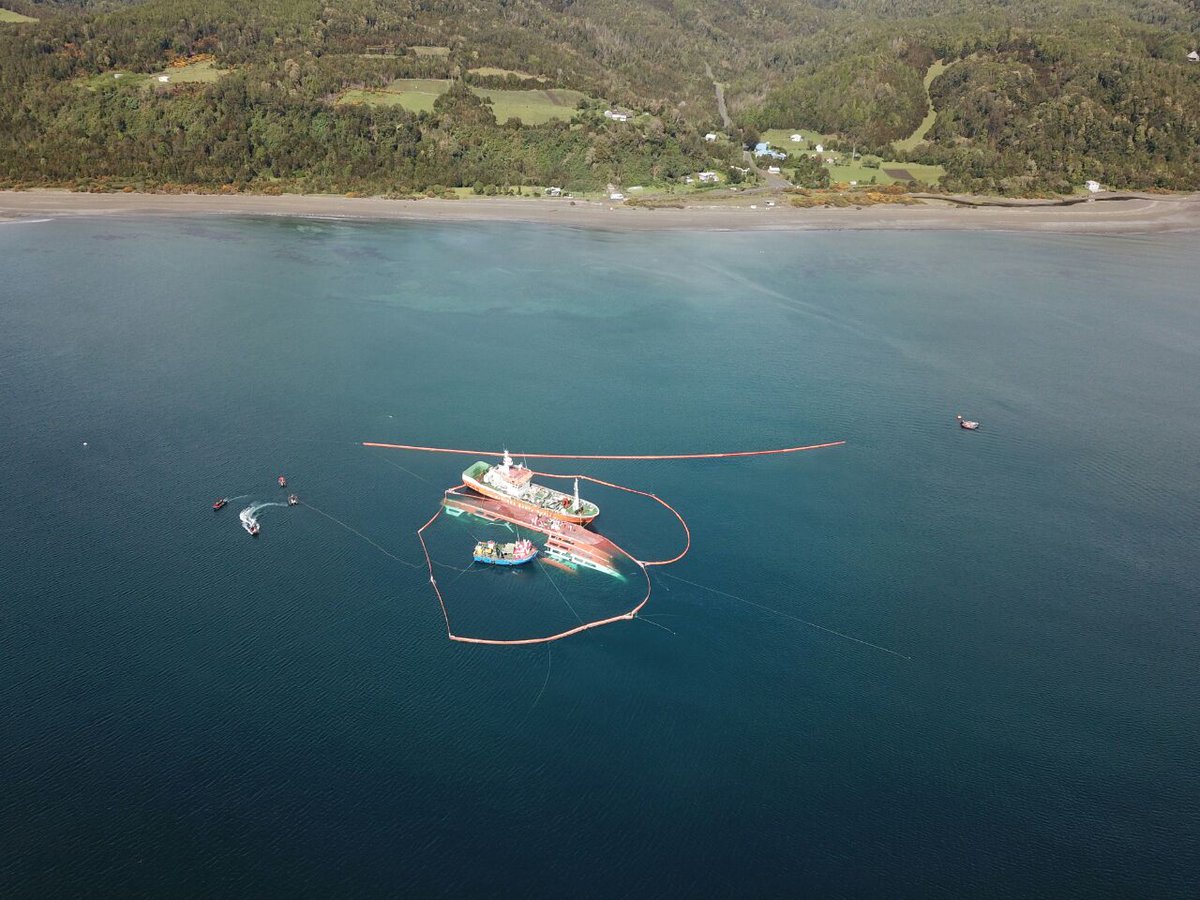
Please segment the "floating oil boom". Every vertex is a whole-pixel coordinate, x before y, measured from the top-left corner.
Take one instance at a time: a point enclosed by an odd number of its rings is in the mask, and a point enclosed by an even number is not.
[[[686,521],[672,506],[655,494],[581,474],[571,476],[537,472],[516,465],[506,449],[499,467],[479,460],[463,473],[463,484],[446,491],[437,511],[417,532],[426,560],[429,579],[442,611],[448,639],[458,642],[487,645],[516,646],[551,642],[616,622],[633,619],[645,607],[652,591],[648,567],[669,565],[683,558],[691,547],[691,536]],[[646,593],[639,603],[625,613],[587,622],[555,634],[506,639],[455,634],[423,532],[444,512],[452,516],[466,512],[494,521],[505,521],[541,532],[547,536],[547,555],[618,575],[614,563],[617,557],[627,558],[641,569],[646,581]],[[650,498],[670,511],[680,521],[685,539],[684,549],[672,558],[659,560],[639,560],[612,541],[583,527],[599,514],[599,507],[578,497],[579,479]],[[811,445],[762,450],[658,455],[519,454],[524,458],[614,460],[692,460],[788,454],[843,445],[841,440]],[[501,455],[487,451],[363,441],[363,446],[381,448],[487,457]],[[574,497],[533,484],[531,476],[575,478]],[[484,496],[462,492],[458,487],[468,487]],[[526,496],[531,487],[546,493]],[[500,478],[485,477],[495,472]]]

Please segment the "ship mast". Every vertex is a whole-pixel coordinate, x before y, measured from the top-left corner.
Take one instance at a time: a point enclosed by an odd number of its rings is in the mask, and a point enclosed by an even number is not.
[[[579,485],[577,477],[574,481],[574,500],[572,512],[578,513],[580,506]]]

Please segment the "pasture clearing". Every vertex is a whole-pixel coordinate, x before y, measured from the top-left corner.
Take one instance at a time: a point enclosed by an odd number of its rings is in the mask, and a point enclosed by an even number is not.
[[[476,95],[490,99],[498,123],[514,117],[529,125],[543,124],[552,120],[569,120],[575,113],[578,102],[586,96],[581,92],[563,89],[523,90],[503,90],[471,87]],[[397,105],[413,112],[432,112],[435,98],[449,90],[452,83],[449,79],[397,79],[383,89],[346,91],[340,99],[340,103],[364,103],[372,105]]]
[[[0,23],[26,23],[39,21],[38,19],[20,14],[4,8],[0,8]]]
[[[901,151],[910,151],[923,141],[935,123],[937,115],[929,95],[929,88],[933,80],[945,71],[954,61],[948,64],[942,60],[935,60],[930,66],[924,77],[923,82],[927,100],[927,113],[916,129],[909,137],[902,140],[893,142],[893,147]]]
[[[160,76],[165,75],[169,77],[169,83],[213,83],[231,70],[217,68],[212,60],[203,60],[182,66],[169,68],[161,72],[156,72],[150,77],[156,80]]]
[[[514,70],[487,66],[481,66],[468,69],[468,73],[482,77],[499,77],[512,76],[526,80],[536,80],[542,82],[549,81],[545,77],[518,70]]]
[[[760,140],[768,142],[773,149],[778,149],[790,153],[800,150],[808,150],[813,148],[818,144],[826,144],[834,139],[835,135],[822,134],[808,128],[795,128],[793,129],[769,129],[761,133]],[[791,142],[790,136],[796,133],[802,134],[805,140],[799,143]]]

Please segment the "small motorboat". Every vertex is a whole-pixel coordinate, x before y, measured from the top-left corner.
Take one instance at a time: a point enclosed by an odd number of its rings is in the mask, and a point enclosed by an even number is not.
[[[287,487],[287,481],[284,475],[279,475],[277,481],[278,479],[278,485],[282,488]]]
[[[295,506],[299,504],[299,499],[298,495],[293,493],[288,496],[287,500],[288,506]]]
[[[959,414],[957,418],[960,427],[967,430],[976,430],[980,428],[980,423],[976,421],[966,420]]]
[[[260,526],[257,520],[252,513],[253,507],[248,507],[239,514],[239,519],[244,529],[252,536],[257,536],[260,531]]]
[[[214,511],[222,509],[228,502],[228,498],[223,497],[218,499],[213,503],[212,507]]]
[[[473,555],[474,561],[487,564],[511,566],[524,564],[534,559],[537,555],[538,551],[533,542],[527,539],[522,539],[515,542],[502,544],[492,541],[481,541],[476,544]]]

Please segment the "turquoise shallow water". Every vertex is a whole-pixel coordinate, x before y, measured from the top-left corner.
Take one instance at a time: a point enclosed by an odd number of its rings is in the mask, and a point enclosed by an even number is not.
[[[366,225],[309,220],[53,221],[0,227],[0,470],[2,474],[0,649],[0,894],[335,896],[425,894],[942,896],[1195,896],[1200,865],[1197,536],[1200,525],[1200,262],[1191,236],[1099,238],[987,234],[620,234],[521,226]],[[657,453],[783,446],[836,439],[847,446],[794,456],[722,461],[575,464],[591,474],[660,493],[689,518],[695,545],[685,561],[656,575],[646,617],[542,648],[489,649],[449,643],[414,534],[468,460],[361,449],[362,439],[550,452]],[[462,574],[457,607],[471,627],[537,628],[616,601],[605,588],[534,569],[503,582]],[[680,537],[671,517],[642,500],[600,492],[600,528],[643,559],[673,554]],[[280,500],[279,471],[313,507],[263,509],[258,542],[237,527],[236,510],[254,500]],[[435,552],[448,567],[469,562],[470,536],[445,529]],[[958,411],[985,423],[974,435],[954,427]],[[220,494],[249,496],[214,515],[209,504]]]

